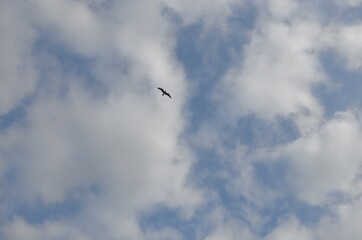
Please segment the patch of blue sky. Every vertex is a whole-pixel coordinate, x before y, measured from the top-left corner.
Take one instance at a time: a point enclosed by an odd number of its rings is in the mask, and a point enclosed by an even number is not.
[[[221,164],[215,164],[213,174],[209,172],[200,185],[203,189],[207,189],[211,192],[216,193],[217,198],[210,203],[216,206],[222,206],[226,213],[231,217],[238,220],[257,234],[261,236],[265,236],[273,229],[277,226],[280,218],[292,214],[296,216],[305,226],[312,226],[328,213],[328,207],[324,206],[313,206],[300,201],[294,197],[292,187],[288,182],[287,176],[288,174],[288,165],[285,161],[274,162],[265,161],[253,163],[254,173],[254,181],[257,181],[265,191],[274,191],[284,193],[266,207],[260,208],[241,194],[232,192],[228,184],[231,179],[236,177],[232,168],[224,166],[218,169],[215,167]],[[250,223],[244,209],[250,209],[260,216],[264,220],[264,224],[258,229],[254,229],[253,223]],[[228,178],[219,177],[218,174],[221,171],[227,171]],[[198,175],[202,175],[203,172],[208,170],[197,169]],[[209,165],[202,165],[204,167]]]
[[[81,85],[95,96],[103,95],[106,93],[106,89],[102,81],[98,79],[94,73],[94,70],[96,62],[96,58],[85,56],[72,50],[65,44],[56,39],[52,32],[43,30],[44,31],[39,30],[39,36],[33,46],[32,55],[38,60],[37,65],[40,75],[39,88],[48,86],[51,81],[53,74],[60,70],[60,73],[63,80],[62,85],[58,91],[59,96],[63,96],[67,94],[69,85],[68,84],[68,79],[73,76],[74,76],[73,80],[78,80]]]
[[[46,221],[53,221],[61,219],[65,219],[70,218],[77,215],[84,207],[86,198],[90,196],[98,196],[103,193],[100,188],[97,184],[91,184],[90,186],[86,186],[75,189],[69,192],[65,198],[61,201],[53,203],[45,203],[39,200],[17,203],[12,211],[12,215],[21,216],[27,223],[36,225],[37,224],[42,224]]]
[[[210,93],[215,90],[216,85],[229,68],[235,64],[236,56],[242,55],[242,46],[248,43],[248,30],[253,29],[256,13],[255,9],[250,8],[248,12],[238,15],[233,15],[229,23],[235,29],[239,29],[241,31],[229,36],[215,29],[206,33],[201,22],[180,30],[177,48],[177,57],[184,67],[189,81],[196,81],[194,94],[188,106],[192,114],[189,131],[195,131],[205,122],[213,122],[218,131],[222,131],[223,135],[220,148],[233,151],[237,145],[241,144],[253,149],[261,147],[272,147],[290,142],[298,138],[299,134],[298,130],[291,119],[277,117],[272,123],[252,115],[245,116],[239,120],[236,126],[228,126],[228,123],[219,119],[217,105],[210,97]],[[232,216],[248,225],[242,209],[254,205],[241,195],[230,193],[227,182],[236,174],[228,162],[215,148],[195,146],[193,150],[198,160],[194,165],[190,175],[194,182],[199,187],[216,193],[217,198],[213,204],[220,205]],[[316,221],[322,215],[315,213],[318,209],[310,208],[297,201],[290,196],[286,196],[277,201],[275,206],[263,210],[262,215],[269,219],[260,234],[263,235],[276,226],[278,218],[288,213],[293,212],[306,223]],[[286,167],[283,163],[275,164],[255,164],[254,168],[257,180],[266,188],[284,190],[288,187],[285,176]],[[222,177],[222,172],[228,174],[227,178]],[[305,212],[298,209],[307,209]]]
[[[80,211],[82,207],[82,203],[78,200],[72,199],[68,199],[62,202],[58,202],[53,204],[45,204],[39,201],[30,203],[22,204],[18,204],[13,212],[13,215],[20,216],[24,219],[27,223],[36,225],[37,224],[42,224],[46,221],[58,220],[64,218],[70,217],[76,215]]]
[[[271,121],[263,120],[252,114],[239,119],[238,123],[237,130],[233,132],[239,136],[232,136],[235,138],[239,138],[241,144],[249,146],[255,148],[264,147],[274,147],[281,144],[285,144],[293,141],[297,139],[300,135],[298,129],[292,119],[282,117],[278,117]]]
[[[233,193],[228,184],[231,179],[237,179],[238,169],[234,168],[231,161],[222,156],[216,148],[204,148],[196,147],[195,152],[199,160],[193,166],[191,177],[198,187],[213,192],[217,196],[213,204],[221,206],[229,215],[238,220],[258,234],[264,236],[277,226],[279,217],[289,214],[295,214],[305,225],[316,223],[323,215],[326,209],[318,206],[310,206],[297,200],[293,196],[292,190],[287,178],[289,167],[287,161],[269,161],[267,160],[253,163],[253,169],[254,181],[256,181],[267,191],[273,191],[285,193],[271,205],[261,210],[257,208],[253,202],[249,202],[242,194],[238,194]],[[299,134],[292,121],[285,119],[278,119],[278,127],[270,126],[269,122],[262,120],[250,115],[240,120],[237,130],[233,131],[230,130],[229,135],[220,147],[226,151],[233,151],[238,144],[237,143],[245,145],[252,149],[251,152],[257,148],[262,147],[273,147],[279,144],[284,144],[292,141],[298,138]],[[259,229],[253,229],[252,223],[249,223],[243,208],[250,208],[265,219],[265,225]]]
[[[322,4],[320,7],[322,10],[319,14],[324,17],[325,21],[326,24],[333,22],[343,23],[348,24],[354,23],[361,20],[362,18],[362,6],[360,5],[355,6],[351,7],[342,7],[335,4]]]
[[[253,166],[255,175],[255,179],[261,186],[261,187],[267,191],[272,191],[281,193],[271,205],[259,210],[262,217],[267,220],[260,233],[263,236],[267,235],[269,231],[273,229],[278,225],[278,221],[281,217],[291,215],[291,214],[297,217],[302,224],[309,227],[313,226],[321,220],[326,215],[330,214],[330,210],[328,206],[320,205],[311,205],[297,199],[294,192],[293,185],[289,184],[289,179],[291,176],[289,172],[291,168],[287,161],[281,159],[274,161],[268,161],[267,159],[264,161],[260,161],[253,163]]]
[[[175,11],[171,8],[165,5],[164,5],[161,10],[162,15],[167,21],[173,25],[174,25],[175,28],[182,29],[182,19],[180,15]]]
[[[283,193],[274,200],[276,201],[269,202],[270,205],[264,207],[258,211],[261,217],[266,220],[259,233],[261,236],[265,236],[278,225],[280,218],[291,215],[296,216],[303,225],[309,227],[313,226],[321,220],[325,216],[330,213],[328,206],[312,205],[301,201],[296,198],[294,194],[293,186],[289,184],[288,179],[289,174],[288,173],[290,167],[286,161],[281,160],[276,162],[274,161],[265,161],[253,163],[255,176],[255,181],[259,182],[265,191],[271,191]]]
[[[209,198],[209,204],[214,208],[221,205],[226,214],[233,219],[239,220],[241,224],[247,226],[256,234],[261,236],[265,236],[279,224],[280,218],[290,215],[294,215],[300,220],[303,225],[310,226],[320,221],[320,219],[328,213],[328,207],[324,206],[313,206],[300,201],[293,196],[292,187],[288,183],[287,176],[288,166],[284,161],[276,162],[259,162],[253,164],[255,176],[254,180],[260,183],[262,188],[266,191],[272,191],[283,192],[283,195],[279,196],[276,200],[261,209],[252,202],[248,201],[242,194],[232,192],[228,184],[231,179],[235,177],[233,173],[233,169],[224,165],[219,162],[212,161],[212,163],[206,164],[199,163],[199,167],[194,173],[199,175],[197,182],[201,188],[205,189],[211,193],[215,194],[216,198]],[[253,225],[248,218],[245,209],[250,209],[260,216],[264,222],[260,228],[255,229]],[[228,175],[227,179],[219,176],[220,171],[226,171]],[[221,156],[215,158],[220,160]]]
[[[313,206],[297,200],[291,196],[283,198],[277,199],[271,207],[265,208],[259,211],[262,218],[266,220],[262,227],[260,228],[259,235],[264,237],[265,236],[278,226],[279,223],[282,218],[294,215],[298,219],[302,225],[309,227],[313,227],[325,216],[329,214],[329,209],[325,207],[321,206]]]
[[[177,39],[177,43],[176,50],[177,58],[183,66],[184,70],[186,73],[188,78],[193,78],[198,75],[203,67],[203,61],[202,57],[203,55],[199,48],[198,49],[199,36],[202,29],[202,24],[203,23],[199,22],[191,25],[180,29],[177,34],[178,38]]]
[[[203,190],[205,194],[211,195],[203,206],[196,211],[192,219],[183,219],[178,209],[172,209],[165,206],[159,206],[154,208],[150,211],[143,214],[141,218],[141,225],[144,230],[148,229],[159,230],[168,227],[173,227],[182,233],[185,239],[202,239],[208,235],[216,226],[206,220],[207,216],[215,209],[221,206],[228,215],[244,223],[244,225],[249,225],[248,221],[243,211],[242,207],[251,204],[241,195],[232,193],[229,188],[229,182],[230,178],[235,177],[237,173],[236,169],[230,167],[230,162],[218,153],[217,149],[195,147],[198,159],[194,164],[189,174],[189,178],[196,187]]]
[[[166,206],[157,206],[149,211],[143,213],[141,217],[139,222],[141,229],[146,232],[147,230],[158,231],[169,227],[174,228],[178,231],[181,232],[185,239],[196,239],[195,236],[196,232],[195,225],[195,219],[191,220],[187,220],[182,218],[178,208],[170,208]]]
[[[227,25],[227,30],[223,30],[216,28],[206,28],[202,20],[192,25],[179,29],[176,50],[176,55],[184,69],[188,80],[193,89],[191,98],[186,107],[191,113],[190,130],[193,131],[199,127],[203,121],[216,117],[217,109],[217,105],[213,100],[211,96],[218,84],[229,68],[233,66],[242,52],[243,46],[249,42],[249,31],[254,27],[257,12],[254,6],[250,4],[246,6],[238,12],[236,12],[228,18]]]
[[[221,197],[225,191],[227,178],[221,173],[233,174],[228,161],[221,156],[217,149],[213,148],[205,148],[195,147],[195,153],[197,156],[197,161],[193,165],[191,169],[188,177],[192,180],[193,184],[202,189],[205,189],[216,192]]]
[[[28,108],[31,104],[33,100],[34,96],[28,96],[21,101],[21,103],[16,106],[7,113],[0,116],[0,132],[4,131],[10,127],[15,124],[22,124],[26,116],[26,112]]]
[[[331,210],[327,206],[315,205],[311,205],[304,202],[299,201],[295,199],[291,198],[290,201],[290,206],[291,212],[293,212],[304,225],[310,227],[315,226],[316,223],[320,222],[321,219],[327,215],[331,215]]]
[[[90,9],[94,12],[98,14],[101,14],[112,8],[115,3],[115,0],[103,0],[101,1],[85,1]]]
[[[333,2],[326,0],[328,1],[304,1],[306,5],[305,4],[305,9],[309,9],[316,14],[317,17],[320,22],[325,25],[328,25],[332,23],[343,23],[348,24],[356,22],[362,18],[362,6],[360,5],[349,7],[347,2],[344,4],[337,1]]]
[[[263,187],[270,189],[281,190],[285,191],[284,192],[291,187],[288,183],[287,179],[288,175],[288,170],[290,167],[288,164],[288,162],[280,160],[281,161],[272,161],[264,160],[266,161],[261,161],[253,163],[253,166],[256,179]]]
[[[331,87],[324,84],[319,85],[314,89],[314,93],[324,107],[326,117],[329,118],[333,117],[336,112],[341,111],[345,111],[351,108],[356,107],[362,107],[361,89],[362,91],[362,76],[361,72],[348,70],[345,66],[340,56],[336,53],[332,51],[321,53],[320,60],[323,68],[325,72],[331,83]]]
[[[350,8],[348,8],[340,14],[340,19],[345,23],[353,23],[360,22],[362,19],[362,5],[360,5]]]
[[[218,201],[209,201],[203,204],[202,207],[197,209],[191,219],[187,219],[183,217],[178,208],[171,208],[162,205],[154,207],[154,208],[148,211],[143,213],[140,219],[140,226],[143,231],[151,230],[155,231],[159,231],[166,228],[173,228],[182,233],[184,239],[204,239],[211,231],[215,230],[216,223],[209,219],[210,215],[216,209],[221,205]],[[234,219],[238,219],[246,225],[248,225],[248,222],[243,220],[239,206],[239,202],[234,201],[231,205],[235,206],[233,209],[229,208],[225,209],[227,215],[233,217]]]

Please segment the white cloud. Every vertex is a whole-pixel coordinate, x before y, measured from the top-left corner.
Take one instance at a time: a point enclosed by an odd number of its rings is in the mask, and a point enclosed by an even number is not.
[[[322,204],[330,202],[333,193],[349,194],[356,185],[356,179],[359,175],[361,170],[362,162],[360,157],[362,153],[360,146],[362,143],[361,120],[359,115],[350,111],[336,114],[335,118],[323,124],[318,131],[305,136],[299,139],[286,147],[284,154],[285,159],[290,159],[291,167],[288,180],[295,188],[293,192],[302,200],[312,204]]]
[[[94,224],[104,225],[109,233],[119,237],[123,234],[132,235],[139,231],[135,220],[133,232],[128,228],[121,229],[114,224],[120,223],[154,204],[162,204],[184,210],[185,217],[192,215],[194,206],[200,202],[199,193],[185,185],[185,179],[190,167],[191,157],[181,144],[178,139],[183,124],[177,109],[173,110],[171,105],[159,96],[158,101],[154,94],[146,96],[129,95],[112,97],[105,101],[94,101],[82,90],[73,86],[68,98],[60,100],[47,95],[35,102],[29,110],[26,127],[18,128],[8,134],[19,134],[19,140],[11,147],[16,152],[23,151],[23,155],[16,160],[16,168],[19,174],[16,184],[10,192],[18,202],[30,202],[39,199],[47,205],[61,202],[77,193],[78,189],[88,188],[95,184],[100,187],[101,195],[90,201],[80,196],[84,210],[79,216],[84,216],[79,224],[89,225],[86,215],[99,218]]]
[[[197,1],[187,0],[183,1],[174,0],[170,1],[165,1],[166,4],[178,13],[182,17],[183,23],[186,25],[194,23],[200,20],[208,27],[225,27],[226,21],[227,23],[227,18],[231,16],[234,12],[237,9],[244,4],[245,1],[225,0],[219,0],[211,1],[205,0]]]
[[[147,231],[146,234],[146,239],[151,240],[180,240],[185,239],[181,236],[183,235],[174,229],[170,228],[166,228],[158,231],[154,230]]]
[[[331,42],[330,44],[332,48],[335,48],[338,53],[342,56],[342,58],[345,62],[347,68],[351,70],[362,70],[362,45],[360,40],[362,36],[362,24],[356,23],[358,24],[344,25],[336,25],[332,27],[328,31],[330,36]]]
[[[157,205],[178,209],[185,221],[191,219],[202,200],[201,189],[194,189],[187,176],[195,158],[181,136],[188,121],[183,111],[189,95],[186,77],[175,55],[177,40],[176,29],[165,15],[165,6],[171,8],[181,19],[184,26],[198,22],[221,31],[227,29],[229,18],[246,2],[230,0],[210,1],[144,1],[58,0],[52,1],[36,0],[29,4],[19,0],[1,2],[1,64],[0,115],[8,112],[30,94],[33,98],[22,122],[2,130],[0,137],[0,174],[5,183],[1,185],[1,232],[6,239],[45,239],[70,238],[78,240],[95,239],[183,239],[182,232],[172,226],[158,229],[140,227],[139,221],[143,213]],[[198,136],[204,147],[216,149],[222,158],[231,159],[232,167],[214,174],[227,181],[225,188],[235,197],[241,195],[254,206],[240,206],[245,222],[223,212],[204,219],[214,227],[204,239],[260,239],[251,229],[260,231],[267,221],[258,212],[261,208],[273,206],[274,201],[291,189],[269,189],[258,181],[252,162],[263,157],[282,157],[290,166],[287,186],[292,186],[294,195],[300,200],[312,204],[335,204],[332,198],[336,192],[353,203],[335,208],[336,218],[325,217],[317,227],[308,229],[294,217],[284,219],[267,235],[266,239],[310,239],[313,234],[328,238],[347,236],[354,240],[360,231],[353,223],[359,222],[360,215],[358,197],[361,193],[361,149],[362,138],[360,113],[351,111],[339,113],[331,120],[323,121],[323,108],[312,92],[313,86],[327,82],[317,53],[329,47],[337,50],[345,60],[349,69],[356,70],[362,66],[360,36],[362,32],[359,25],[330,25],[326,27],[313,17],[302,18],[301,13],[308,15],[299,0],[257,1],[256,25],[237,65],[232,66],[222,81],[223,92],[217,89],[221,105],[219,114],[227,114],[213,121],[225,121],[220,124],[210,121],[203,125]],[[267,121],[280,116],[295,120],[302,135],[296,141],[277,148],[258,151],[241,147],[234,150],[219,144],[225,139],[222,124],[235,128],[235,120],[251,113]],[[57,56],[43,50],[40,54],[34,54],[33,43],[43,37],[73,54],[92,60],[92,65],[86,71],[105,92],[99,95],[95,95],[87,76],[73,72],[65,72]],[[31,207],[40,202],[47,208],[75,199],[81,204],[80,210],[69,216],[59,216],[35,224],[12,213],[15,204],[24,203]],[[156,86],[165,87],[173,96],[173,100],[160,96]],[[356,6],[359,1],[349,1],[349,6]],[[208,201],[219,201],[213,195]],[[204,226],[194,226],[196,232]]]
[[[212,226],[210,232],[202,239],[207,240],[216,240],[218,239],[223,240],[242,239],[246,239],[250,240],[254,239],[258,239],[250,230],[246,223],[234,218],[227,213],[223,208],[219,207],[214,209],[210,214],[206,216],[205,221]]]
[[[259,23],[259,29],[254,30],[250,44],[246,47],[241,64],[232,68],[226,76],[224,82],[225,94],[231,93],[231,105],[229,110],[234,114],[241,116],[253,113],[260,117],[268,119],[272,119],[277,116],[295,116],[298,126],[302,132],[320,122],[323,110],[314,96],[311,91],[312,87],[319,83],[323,82],[325,78],[316,55],[314,54],[315,48],[315,44],[318,40],[319,26],[311,22],[296,22],[292,25],[273,21]]]
[[[265,240],[286,240],[290,239],[301,240],[310,240],[314,239],[312,234],[306,227],[302,226],[298,220],[293,216],[284,216],[279,219],[279,223],[277,227],[270,233],[266,236]]]
[[[268,7],[269,11],[273,17],[274,17],[281,20],[291,17],[293,17],[294,14],[296,14],[296,10],[300,7],[298,1],[292,0],[278,0],[274,1],[266,1],[265,5],[266,4],[270,5]]]
[[[31,94],[37,81],[37,73],[34,67],[34,60],[31,54],[31,48],[35,35],[33,28],[29,28],[28,20],[26,17],[20,18],[19,15],[24,14],[29,10],[29,5],[25,4],[18,7],[16,1],[2,1],[0,12],[0,31],[1,35],[0,44],[1,53],[0,60],[0,81],[1,85],[0,92],[0,115],[5,114],[20,103],[23,99]]]
[[[311,89],[318,84],[329,84],[326,77],[319,58],[320,51],[335,49],[345,59],[349,71],[359,69],[360,44],[357,40],[359,35],[359,25],[339,25],[333,22],[329,25],[318,21],[322,21],[313,10],[309,16],[303,8],[296,11],[296,1],[276,1],[267,6],[268,15],[262,15],[253,31],[250,44],[245,45],[243,55],[240,56],[241,61],[228,72],[223,81],[223,91],[217,90],[216,94],[220,101],[220,113],[225,115],[222,119],[233,126],[234,122],[249,114],[254,114],[269,121],[278,116],[286,117],[295,121],[301,133],[300,138],[284,146],[259,150],[248,149],[249,154],[232,153],[230,159],[235,159],[240,172],[236,179],[230,173],[231,192],[241,195],[258,206],[268,207],[272,205],[276,199],[283,198],[292,191],[299,201],[322,206],[329,206],[346,199],[354,199],[360,195],[361,153],[360,147],[362,139],[360,113],[353,110],[337,113],[333,119],[325,120],[323,114],[324,110]],[[287,164],[287,174],[286,183],[271,189],[259,183],[249,160],[271,161],[276,156]],[[294,218],[285,221],[269,234],[267,239],[287,239],[299,237],[301,239],[314,239],[317,229],[307,227]],[[344,221],[339,226],[342,232],[337,239],[347,235],[348,223]],[[299,18],[303,14],[308,15],[306,19]],[[221,144],[214,141],[208,144]],[[356,230],[351,230],[356,237]],[[225,100],[226,96],[232,100]],[[339,215],[336,221],[340,220]]]
[[[46,33],[49,41],[55,41],[75,54],[94,59],[94,69],[89,69],[99,83],[107,87],[107,96],[95,97],[88,91],[87,80],[81,75],[75,75],[71,72],[63,73],[62,64],[54,55],[36,59],[50,78],[37,88],[31,106],[27,108],[24,124],[12,126],[4,130],[0,143],[1,154],[6,157],[2,162],[4,169],[11,168],[15,169],[14,179],[8,182],[7,195],[14,203],[30,204],[41,201],[47,208],[74,198],[81,202],[81,210],[71,217],[72,225],[63,227],[60,221],[35,225],[19,219],[7,224],[9,238],[17,238],[16,229],[21,228],[34,234],[34,238],[54,239],[66,235],[69,231],[74,233],[74,239],[90,239],[107,236],[111,239],[126,237],[137,239],[145,237],[138,223],[139,214],[156,204],[179,209],[185,218],[192,216],[195,207],[202,200],[199,192],[186,184],[186,178],[192,162],[192,155],[182,143],[180,136],[185,125],[182,110],[186,97],[184,75],[173,55],[174,39],[169,36],[169,24],[162,15],[162,5],[158,2],[133,1],[116,3],[107,10],[107,17],[96,11],[92,11],[85,2],[64,0],[51,2],[38,0],[32,6],[36,14],[19,12],[18,5],[14,4],[14,14],[19,20],[29,18],[30,22],[13,34],[28,34],[26,27],[32,35],[13,42],[15,50],[18,46],[28,54],[32,51],[32,39],[37,38],[34,26],[41,27]],[[173,96],[172,100],[162,97],[155,87],[164,86]],[[113,70],[123,63],[128,67],[124,72]],[[62,95],[58,90],[64,86],[70,90]],[[91,186],[99,187],[99,192],[92,192]],[[12,20],[8,14],[5,20]],[[114,64],[106,67],[107,63]]]
[[[362,219],[362,203],[361,198],[349,204],[343,204],[336,207],[333,216],[328,216],[321,220],[317,232],[317,236],[321,239],[327,239],[336,240],[341,238],[351,240],[355,240],[359,239],[362,234],[362,231],[360,227],[360,223]]]
[[[103,29],[103,19],[98,16],[82,1],[56,0],[51,2],[42,0],[36,0],[33,4],[33,10],[34,14],[33,19],[37,26],[42,28],[54,35],[55,39],[62,41],[76,53],[79,53],[84,55],[93,57],[96,54],[104,51],[103,46],[108,43],[106,36],[108,29]]]
[[[33,240],[40,239],[40,235],[36,229],[32,226],[30,226],[22,219],[18,217],[17,217],[10,223],[9,223],[1,229],[2,233],[3,233],[5,238],[11,240],[17,240],[26,239]]]
[[[55,223],[47,222],[42,225],[33,225],[29,224],[19,217],[15,217],[12,221],[7,223],[2,229],[3,236],[8,240],[19,240],[23,239],[36,240],[63,239],[86,240],[90,239],[72,227],[68,225],[61,223]]]
[[[249,230],[241,225],[230,222],[229,222],[217,227],[211,234],[207,236],[204,240],[231,240],[239,238],[251,240],[254,239],[258,239],[253,236],[253,235]]]

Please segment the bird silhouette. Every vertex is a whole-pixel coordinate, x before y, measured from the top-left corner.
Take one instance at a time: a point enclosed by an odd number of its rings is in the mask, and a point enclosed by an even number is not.
[[[158,89],[162,92],[162,96],[166,95],[167,96],[170,98],[171,98],[171,95],[162,88],[158,87]]]

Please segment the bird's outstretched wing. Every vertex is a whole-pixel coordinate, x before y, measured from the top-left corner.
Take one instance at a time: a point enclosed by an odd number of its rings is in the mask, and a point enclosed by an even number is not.
[[[157,90],[158,88],[161,92],[162,90],[162,96],[166,95],[167,96],[170,98],[172,98],[170,94],[163,89],[164,88],[157,87]]]

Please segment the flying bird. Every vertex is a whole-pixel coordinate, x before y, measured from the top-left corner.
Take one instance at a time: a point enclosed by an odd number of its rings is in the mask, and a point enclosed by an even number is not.
[[[158,89],[162,92],[162,96],[166,95],[167,96],[170,98],[171,98],[171,95],[162,88],[158,87]]]

